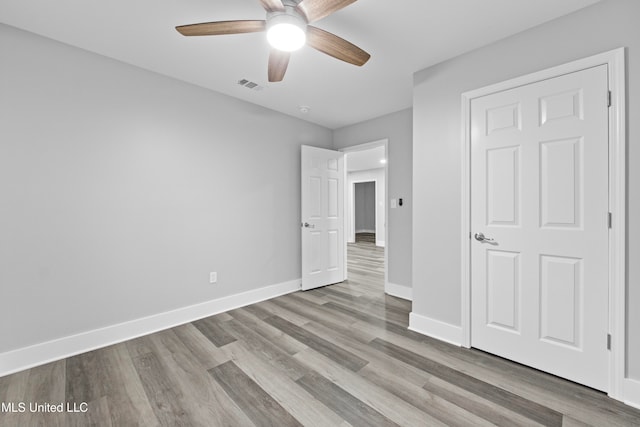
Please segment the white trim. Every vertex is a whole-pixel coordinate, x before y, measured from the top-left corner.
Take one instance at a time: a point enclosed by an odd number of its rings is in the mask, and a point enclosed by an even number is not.
[[[47,363],[114,344],[173,327],[206,317],[300,290],[301,280],[297,279],[281,283],[169,311],[61,338],[6,352],[0,354],[0,377]]]
[[[409,318],[409,325],[408,329],[431,337],[457,346],[461,346],[462,338],[462,327],[447,323],[411,312]]]
[[[413,300],[413,294],[412,289],[413,288],[388,282],[385,285],[385,293],[392,296],[403,299],[411,301]]]
[[[355,233],[370,233],[375,234],[376,232],[375,230],[365,229],[358,229],[360,230],[355,230]]]
[[[462,243],[461,306],[462,345],[469,348],[471,344],[471,315],[470,238],[470,106],[472,99],[605,64],[608,66],[609,89],[612,93],[612,104],[609,112],[609,208],[613,215],[613,226],[609,234],[609,287],[610,291],[609,306],[610,319],[609,330],[613,338],[611,351],[609,379],[609,396],[616,399],[626,401],[627,386],[623,388],[621,383],[630,381],[625,379],[626,331],[626,302],[625,283],[626,261],[626,173],[625,48],[613,50],[468,92],[462,94],[462,135],[463,139],[462,160],[462,210],[461,237]]]
[[[609,110],[609,174],[609,208],[612,213],[612,227],[609,234],[609,302],[610,324],[609,332],[612,337],[609,383],[609,395],[615,399],[627,401],[626,395],[623,391],[621,382],[626,377],[627,334],[626,329],[627,325],[626,320],[627,307],[626,292],[626,150],[626,91],[625,52],[624,47],[608,53],[609,77],[609,88],[612,93],[611,106]],[[640,393],[636,393],[635,404],[640,404]]]
[[[383,240],[376,240],[375,245],[378,247],[385,247],[385,241]]]
[[[461,223],[462,227],[461,262],[461,327],[462,333],[461,346],[471,348],[471,296],[470,287],[471,281],[470,272],[471,256],[470,258],[471,242],[471,235],[470,224],[471,216],[470,211],[471,207],[470,198],[470,170],[471,164],[470,159],[471,153],[470,142],[471,138],[470,129],[470,107],[471,99],[466,92],[462,97],[462,151],[462,178]]]
[[[623,393],[624,397],[623,402],[628,405],[640,409],[640,381],[627,378],[623,380]]]
[[[359,151],[363,151],[375,148],[382,146],[386,147],[388,142],[388,138],[384,138],[382,139],[366,143],[364,143],[339,149],[339,151],[346,153]]]

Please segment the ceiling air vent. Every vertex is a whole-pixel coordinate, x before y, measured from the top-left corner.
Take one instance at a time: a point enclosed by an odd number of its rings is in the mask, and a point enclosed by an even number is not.
[[[242,79],[237,82],[237,84],[238,84],[245,87],[245,88],[250,89],[256,91],[260,91],[264,89],[265,88],[257,83],[250,81],[246,79]]]

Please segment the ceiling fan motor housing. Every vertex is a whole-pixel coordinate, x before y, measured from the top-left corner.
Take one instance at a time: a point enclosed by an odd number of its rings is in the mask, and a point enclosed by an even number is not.
[[[291,51],[296,50],[304,45],[306,40],[307,20],[295,8],[295,2],[290,3],[286,2],[284,6],[284,11],[275,11],[267,13],[266,22],[267,37],[271,45],[278,49],[285,51]]]

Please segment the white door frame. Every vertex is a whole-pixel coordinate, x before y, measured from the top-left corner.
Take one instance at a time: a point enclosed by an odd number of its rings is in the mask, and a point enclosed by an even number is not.
[[[609,396],[619,400],[624,400],[623,384],[626,373],[626,246],[626,119],[625,54],[624,47],[613,50],[468,92],[462,93],[462,133],[463,139],[462,159],[461,266],[461,312],[462,346],[471,347],[471,230],[470,226],[471,214],[471,169],[471,124],[470,117],[472,100],[483,96],[605,64],[608,65],[608,81],[611,94],[611,106],[609,110],[609,210],[612,215],[612,226],[609,231],[609,333],[611,337],[611,349],[609,363]]]
[[[388,193],[388,139],[386,138],[366,143],[342,148],[339,151],[346,153],[366,150],[383,146],[385,158],[387,161],[384,165],[385,183],[385,198],[384,202],[385,206],[385,226],[384,237],[385,241],[384,260],[384,279],[385,293],[387,293],[388,285],[388,230],[389,206],[388,201],[389,197]],[[344,233],[345,237],[344,241],[346,258],[347,256],[347,238],[346,233]],[[348,157],[345,163],[345,173],[348,174]],[[344,275],[347,279],[347,262],[345,262],[345,271]],[[347,191],[344,191],[345,199],[347,196]],[[348,201],[349,200],[345,200],[345,206]],[[349,184],[346,181],[345,186]],[[347,224],[345,222],[345,230]],[[377,201],[377,194],[376,196],[376,203]]]

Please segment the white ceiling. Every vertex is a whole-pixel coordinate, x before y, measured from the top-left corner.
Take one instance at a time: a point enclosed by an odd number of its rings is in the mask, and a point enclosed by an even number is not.
[[[592,4],[600,0],[361,0],[314,24],[352,42],[370,53],[372,59],[361,68],[337,60],[307,47],[293,54],[284,82],[268,84],[266,78],[268,47],[263,33],[188,38],[180,35],[173,29],[177,25],[220,20],[264,19],[265,13],[257,0],[0,0],[0,22],[254,103],[334,129],[410,107],[412,103],[413,73],[437,63]],[[236,84],[243,77],[266,87],[261,91],[250,90]],[[310,106],[310,111],[304,115],[298,110],[301,105]]]

